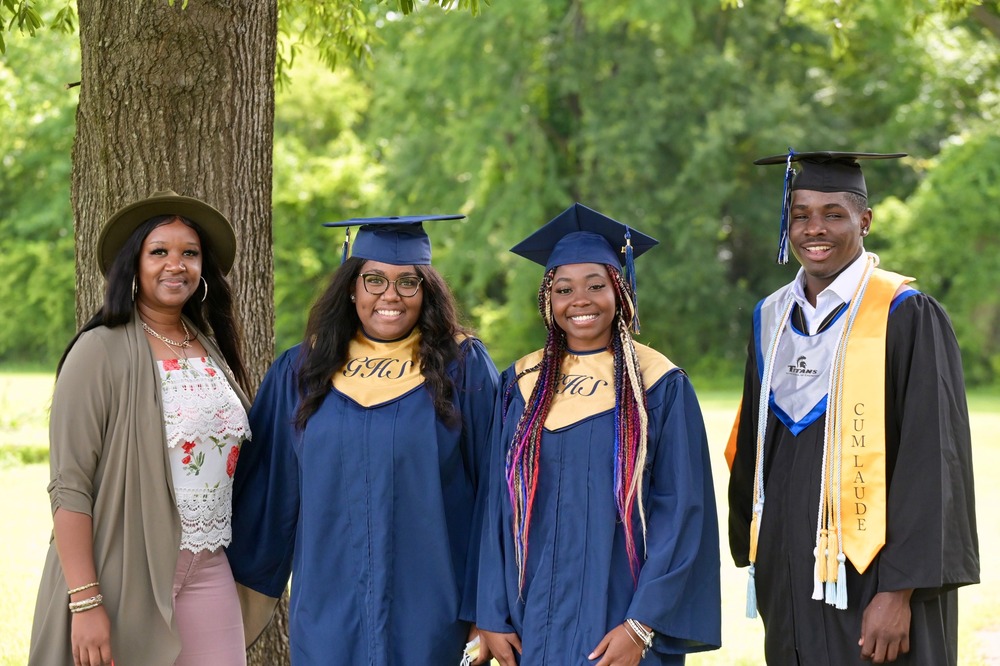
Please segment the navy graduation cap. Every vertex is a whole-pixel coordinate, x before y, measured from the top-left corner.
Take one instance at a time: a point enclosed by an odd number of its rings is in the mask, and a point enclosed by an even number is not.
[[[351,256],[396,265],[431,265],[431,245],[430,240],[421,223],[429,221],[463,219],[466,215],[456,214],[447,215],[426,215],[356,218],[335,222],[324,223],[324,227],[347,227],[347,233],[344,243],[342,263],[347,259],[350,242],[350,227],[360,227],[353,245],[350,249]]]
[[[636,257],[658,244],[658,241],[580,203],[575,203],[509,250],[543,266],[548,270],[562,265],[574,263],[596,263],[612,265],[627,265],[627,256]]]
[[[867,187],[859,160],[893,159],[905,157],[907,153],[878,153],[825,151],[797,152],[789,148],[787,154],[765,157],[754,161],[754,165],[771,165],[782,164],[786,166],[784,183],[779,244],[777,263],[784,264],[788,262],[788,218],[792,192],[796,190],[807,190],[823,192],[849,192],[867,198]],[[798,163],[802,169],[798,172],[791,164]]]
[[[657,240],[586,206],[575,203],[516,245],[510,251],[544,266],[547,271],[562,265],[584,263],[594,263],[625,267],[624,276],[637,300],[634,259],[658,244]],[[632,322],[633,330],[638,334],[639,326],[636,303],[636,312]]]

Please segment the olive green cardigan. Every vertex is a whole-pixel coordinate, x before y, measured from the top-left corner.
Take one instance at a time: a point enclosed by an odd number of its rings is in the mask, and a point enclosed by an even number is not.
[[[81,335],[66,358],[55,387],[50,416],[50,483],[48,487],[53,514],[59,508],[93,516],[94,558],[104,604],[111,619],[112,654],[118,666],[172,666],[181,648],[173,612],[172,587],[182,531],[175,501],[162,414],[160,378],[149,344],[136,315],[128,324],[113,328],[99,327]],[[40,666],[72,665],[67,589],[54,542],[50,543],[36,603],[28,664]],[[222,370],[246,409],[250,407],[214,342],[202,333],[197,337]]]

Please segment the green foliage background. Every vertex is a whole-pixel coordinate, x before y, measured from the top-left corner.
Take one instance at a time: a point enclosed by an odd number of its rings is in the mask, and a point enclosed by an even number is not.
[[[9,37],[15,44],[0,61],[0,263],[0,362],[54,362],[74,331],[74,266],[73,221],[70,203],[70,156],[73,140],[76,93],[65,89],[64,84],[79,80],[79,57],[68,36],[44,30],[32,39]]]
[[[405,18],[382,5],[361,3],[371,57],[329,69],[332,53],[313,49],[317,17],[286,11],[283,72],[288,78],[277,94],[274,173],[276,344],[278,351],[298,342],[310,304],[340,260],[342,235],[319,224],[353,216],[463,212],[467,221],[429,225],[437,264],[501,367],[540,344],[544,336],[533,304],[541,269],[507,253],[509,247],[576,200],[660,238],[661,245],[638,261],[643,340],[704,380],[722,382],[740,376],[750,311],[757,300],[793,276],[795,267],[773,265],[782,170],[752,166],[753,159],[787,149],[907,151],[912,157],[866,169],[877,223],[869,245],[890,269],[918,276],[918,286],[943,302],[955,322],[970,382],[996,384],[1000,370],[1000,296],[990,282],[998,273],[997,211],[1000,205],[1000,133],[996,127],[1000,38],[956,5],[905,0],[837,3],[769,0],[717,3],[690,0],[623,2],[615,0],[496,0],[478,16],[423,5]],[[7,55],[0,61],[1,273],[0,361],[52,362],[72,332],[72,240],[68,188],[75,94],[61,85],[79,78],[72,38],[42,31],[31,40],[9,34]],[[996,1],[979,8],[998,15]]]

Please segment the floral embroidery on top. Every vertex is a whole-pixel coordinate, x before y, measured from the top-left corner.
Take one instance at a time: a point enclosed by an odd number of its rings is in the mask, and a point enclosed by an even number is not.
[[[227,457],[227,474],[231,479],[234,475],[237,462],[240,450],[240,446],[232,446]]]
[[[211,357],[189,358],[184,364],[175,359],[159,361],[165,430],[176,499],[182,527],[181,548],[196,552],[216,549],[229,544],[231,539],[232,484],[241,445],[251,437],[246,412],[229,382]]]

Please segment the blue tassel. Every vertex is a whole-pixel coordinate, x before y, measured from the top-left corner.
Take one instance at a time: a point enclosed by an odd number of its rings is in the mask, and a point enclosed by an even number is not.
[[[835,605],[836,601],[837,587],[836,581],[828,580],[825,584],[825,602],[829,605]]]
[[[625,239],[625,278],[632,290],[635,291],[636,287],[636,281],[633,249],[630,242],[631,236],[630,228],[626,226]]]
[[[638,313],[638,297],[633,248],[630,241],[631,237],[630,229],[626,225],[625,240],[625,279],[630,287],[632,292],[634,310],[632,323],[631,327],[634,334],[640,334],[640,325]]]
[[[792,158],[796,152],[790,148],[789,149],[786,165],[780,222],[779,242],[776,263],[783,265],[788,263],[789,247],[789,222],[792,181],[796,172],[792,166]]]
[[[341,264],[345,263],[348,257],[349,248],[350,240],[350,228],[348,226],[346,230],[345,240],[342,247],[342,255]]]
[[[752,563],[749,568],[749,573],[747,589],[746,608],[746,617],[754,620],[757,616],[757,604],[755,586],[755,568]]]
[[[847,607],[847,581],[845,561],[847,556],[841,551],[838,555],[838,574],[836,596],[836,608],[844,611]]]

